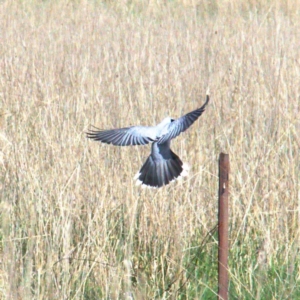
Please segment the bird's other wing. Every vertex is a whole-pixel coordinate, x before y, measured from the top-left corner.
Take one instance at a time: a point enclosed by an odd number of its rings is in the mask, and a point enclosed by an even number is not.
[[[159,144],[161,144],[176,137],[181,133],[187,130],[201,115],[205,110],[205,108],[209,101],[209,96],[207,93],[206,97],[206,101],[203,106],[179,118],[179,119],[175,120],[171,123],[170,124],[168,128],[168,132],[162,136],[161,137],[158,141]]]
[[[148,144],[153,141],[151,133],[152,133],[151,127],[141,126],[132,126],[134,127],[129,127],[117,129],[106,130],[102,130],[95,128],[97,130],[90,130],[86,133],[88,138],[92,139],[96,141],[100,141],[104,143],[111,144],[118,146],[142,145]]]

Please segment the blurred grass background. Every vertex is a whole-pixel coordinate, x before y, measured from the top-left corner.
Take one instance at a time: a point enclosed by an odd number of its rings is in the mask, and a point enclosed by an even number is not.
[[[299,147],[300,143],[300,49],[300,1],[187,1],[22,1],[0,1],[0,87],[0,223],[0,299],[217,299],[217,236],[213,229],[217,223],[218,157],[221,151],[229,153],[231,162],[230,229],[230,299],[300,299],[299,275],[300,169]],[[156,190],[145,190],[135,187],[133,177],[149,154],[150,146],[125,148],[103,145],[87,140],[84,133],[91,124],[104,129],[142,124],[149,125],[155,124],[167,116],[178,117],[202,105],[209,86],[212,99],[206,111],[194,125],[172,143],[172,150],[191,165],[191,175],[184,181]]]

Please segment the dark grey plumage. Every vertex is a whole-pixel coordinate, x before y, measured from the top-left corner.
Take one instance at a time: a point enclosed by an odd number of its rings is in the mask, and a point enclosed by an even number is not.
[[[151,155],[147,159],[140,171],[136,174],[135,179],[137,180],[137,184],[142,184],[147,186],[156,187],[160,187],[167,184],[181,176],[182,177],[187,175],[188,167],[180,159],[170,148],[170,141],[168,141],[163,144],[159,144],[157,141],[152,144]]]
[[[203,106],[198,109],[195,110],[174,121],[169,125],[168,129],[168,133],[167,133],[161,137],[158,141],[160,143],[164,143],[165,141],[173,139],[189,128],[201,115],[205,110],[205,108],[209,101],[209,97],[207,94],[206,101]]]
[[[87,137],[104,143],[111,144],[118,146],[139,145],[143,145],[147,144],[153,140],[151,138],[141,134],[141,132],[146,132],[147,127],[139,126],[132,127],[128,127],[119,129],[103,130],[96,128],[98,130],[91,130],[87,133]]]
[[[140,145],[144,145],[152,142],[151,153],[144,164],[141,169],[135,177],[138,184],[140,184],[151,187],[161,187],[180,177],[187,175],[188,168],[170,148],[170,141],[181,133],[185,131],[200,117],[209,101],[209,95],[207,95],[204,105],[176,120],[170,118],[166,118],[156,126],[135,126],[118,129],[104,130],[91,130],[87,133],[87,137],[105,143],[119,146]]]

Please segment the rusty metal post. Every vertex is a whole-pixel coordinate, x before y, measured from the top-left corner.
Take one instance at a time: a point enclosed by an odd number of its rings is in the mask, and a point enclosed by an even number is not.
[[[230,167],[228,154],[221,153],[219,159],[219,201],[218,230],[218,240],[219,244],[218,253],[218,300],[228,300],[228,281],[229,283],[228,274],[228,205],[229,183],[229,173]]]

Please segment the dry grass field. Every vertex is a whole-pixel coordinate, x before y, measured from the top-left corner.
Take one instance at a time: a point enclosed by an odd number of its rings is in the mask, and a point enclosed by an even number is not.
[[[0,299],[217,299],[217,235],[214,229],[217,223],[218,158],[221,151],[229,154],[231,163],[230,226],[230,299],[300,299],[300,42],[300,1],[236,1],[85,1],[4,1],[0,1],[0,208]],[[204,104],[206,89],[210,89],[211,100],[205,112],[191,128],[172,142],[172,150],[191,166],[190,176],[184,180],[157,190],[136,188],[133,178],[149,154],[150,147],[116,147],[86,140],[85,133],[91,125],[106,129],[141,124],[154,125],[167,116],[178,117]]]

